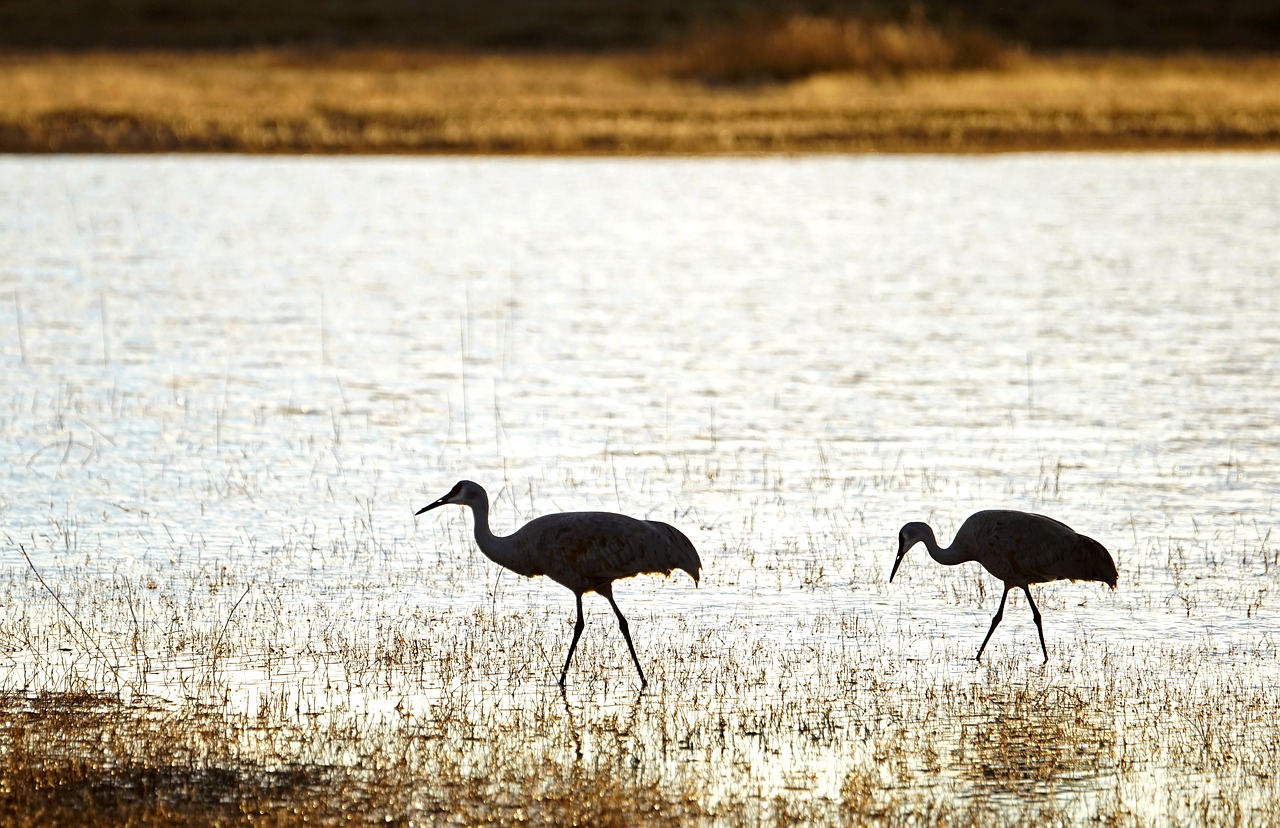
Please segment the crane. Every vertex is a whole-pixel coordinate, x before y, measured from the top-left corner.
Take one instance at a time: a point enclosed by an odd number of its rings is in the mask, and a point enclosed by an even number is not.
[[[647,684],[630,635],[628,623],[613,596],[612,581],[644,573],[661,573],[669,576],[673,569],[682,569],[699,582],[701,563],[695,547],[681,531],[665,523],[634,518],[610,512],[565,512],[536,517],[510,536],[495,536],[488,526],[489,502],[487,491],[474,481],[462,480],[441,498],[416,512],[415,516],[450,503],[472,508],[475,540],[481,551],[492,561],[522,576],[533,577],[544,575],[571,590],[575,594],[577,614],[572,641],[559,681],[561,688],[584,626],[582,599],[585,592],[595,592],[607,599],[614,611],[644,688]]]
[[[890,583],[909,549],[922,541],[934,561],[950,566],[975,560],[1005,585],[1000,604],[976,656],[979,660],[992,634],[1002,619],[1006,599],[1010,589],[1021,587],[1032,610],[1046,664],[1048,660],[1040,614],[1028,589],[1031,584],[1064,579],[1101,581],[1116,589],[1117,569],[1107,549],[1094,539],[1079,534],[1061,522],[1042,515],[1011,510],[983,510],[975,513],[965,520],[948,549],[940,548],[931,527],[923,522],[909,522],[900,529],[898,553],[890,576]]]

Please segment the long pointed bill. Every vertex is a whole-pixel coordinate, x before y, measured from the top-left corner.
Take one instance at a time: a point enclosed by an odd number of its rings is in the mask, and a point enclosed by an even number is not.
[[[415,512],[415,516],[417,516],[445,504],[446,506],[448,495],[445,496]]]
[[[899,551],[899,552],[893,566],[889,580],[891,583],[905,556],[907,550],[903,549]]]

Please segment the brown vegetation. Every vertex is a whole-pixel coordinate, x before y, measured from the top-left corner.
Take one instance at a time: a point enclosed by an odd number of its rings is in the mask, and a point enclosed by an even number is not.
[[[1258,149],[1280,147],[1280,59],[1023,57],[1004,68],[873,77],[864,72],[823,71],[789,83],[725,87],[668,76],[670,53],[623,56],[477,56],[379,50],[331,52],[266,50],[243,53],[115,53],[10,55],[0,59],[0,152],[110,152],[656,154],[898,151],[921,152],[1106,149]]]
[[[852,646],[823,652],[827,667],[815,666],[805,652],[761,654],[738,667],[717,660],[723,698],[703,697],[709,685],[683,666],[665,661],[666,681],[653,696],[578,687],[569,695],[525,684],[493,690],[477,687],[482,664],[458,665],[469,679],[443,694],[404,679],[370,694],[402,698],[394,721],[366,712],[296,716],[292,710],[271,706],[251,715],[193,703],[128,704],[111,695],[10,693],[0,696],[0,821],[7,825],[278,825],[362,823],[492,825],[917,825],[1005,825],[1078,822],[1083,811],[1108,824],[1143,824],[1154,819],[1222,826],[1274,817],[1279,799],[1269,768],[1275,758],[1273,693],[1243,687],[1238,669],[1189,683],[1174,668],[1187,653],[1103,654],[1120,668],[1072,664],[1070,678],[1036,676],[1014,657],[1001,660],[987,681],[920,671],[911,678],[882,676],[898,662],[850,656]],[[1155,767],[1180,795],[1166,802],[1141,799]],[[781,749],[796,757],[795,778],[771,778],[772,755]],[[838,791],[816,779],[815,768],[836,778]],[[702,698],[706,709],[682,709],[678,701]],[[354,667],[363,657],[354,651],[340,657]]]
[[[615,772],[582,772],[539,758],[539,772],[497,789],[489,779],[472,777],[461,761],[445,762],[428,781],[415,764],[402,761],[380,768],[375,745],[360,744],[348,734],[308,732],[280,721],[232,715],[211,708],[171,709],[123,704],[109,696],[77,694],[0,695],[0,822],[8,826],[78,825],[206,826],[246,823],[259,826],[391,822],[407,819],[445,819],[461,824],[608,825],[659,824],[700,812],[695,802]],[[320,737],[339,748],[363,751],[371,767],[295,762],[287,754],[243,756],[247,743],[291,742]]]
[[[917,17],[907,22],[881,21],[855,17],[793,15],[777,18],[757,17],[731,25],[699,26],[670,57],[670,72],[675,76],[720,82],[788,81],[823,73],[858,73],[875,77],[1000,67],[1009,61],[1012,52],[993,37],[974,30],[945,31]]]

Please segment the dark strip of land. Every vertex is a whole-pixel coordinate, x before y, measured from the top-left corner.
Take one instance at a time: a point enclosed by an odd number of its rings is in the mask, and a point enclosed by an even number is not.
[[[1280,59],[1215,57],[1024,57],[995,68],[879,77],[851,72],[821,72],[789,82],[720,84],[669,75],[643,55],[483,55],[378,49],[329,51],[268,49],[246,52],[141,52],[31,53],[0,55],[0,152],[440,153],[559,155],[1043,151],[1047,150],[1280,149]]]
[[[0,49],[232,49],[312,46],[565,52],[608,52],[645,50],[667,45],[696,29],[757,17],[800,14],[892,20],[922,19],[936,26],[978,28],[1007,43],[1022,44],[1034,51],[1268,53],[1280,46],[1280,0],[1043,0],[1015,4],[1004,0],[429,0],[55,0],[6,0],[0,3]]]

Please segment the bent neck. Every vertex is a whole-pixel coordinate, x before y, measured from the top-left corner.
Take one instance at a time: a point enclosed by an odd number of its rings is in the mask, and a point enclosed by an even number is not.
[[[937,563],[949,566],[953,566],[973,560],[973,557],[962,550],[955,548],[954,541],[951,547],[944,548],[939,546],[933,531],[931,527],[926,526],[926,531],[922,540],[931,556]]]
[[[509,556],[507,546],[501,542],[505,539],[494,535],[489,526],[489,503],[487,497],[470,503],[473,514],[474,526],[474,538],[482,553],[495,562],[505,566]]]

